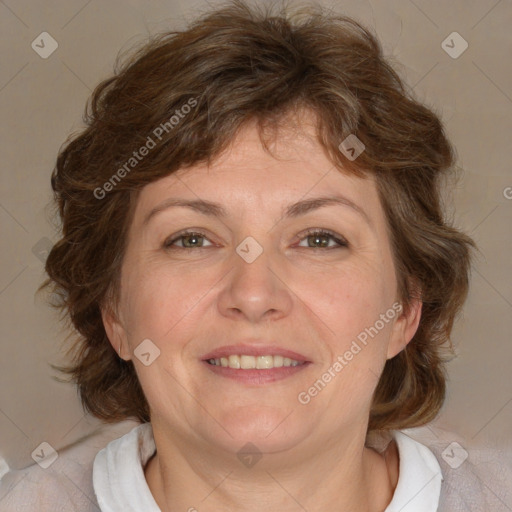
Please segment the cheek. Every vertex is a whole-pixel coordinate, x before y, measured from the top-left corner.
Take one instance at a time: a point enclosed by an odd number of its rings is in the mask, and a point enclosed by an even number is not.
[[[367,327],[372,326],[379,318],[380,314],[385,312],[392,304],[393,289],[389,285],[381,268],[376,265],[366,265],[346,264],[320,276],[313,273],[306,277],[302,277],[302,281],[297,284],[297,295],[304,300],[313,313],[317,315],[320,322],[324,326],[326,333],[330,333],[329,339],[336,339],[336,349],[341,349]]]
[[[393,292],[382,273],[373,268],[347,267],[333,274],[320,285],[310,288],[307,304],[314,314],[309,318],[316,318],[317,334],[321,340],[324,350],[319,370],[310,385],[315,386],[316,378],[326,384],[327,392],[322,394],[325,406],[336,412],[342,403],[347,414],[357,414],[363,403],[368,407],[385,363],[393,319],[397,315],[393,309]],[[387,314],[385,321],[380,319]]]
[[[170,265],[164,262],[153,262],[128,266],[124,278],[124,291],[123,298],[125,306],[124,311],[125,324],[134,344],[139,339],[149,338],[160,344],[170,337],[178,341],[178,337],[173,338],[171,332],[183,331],[189,318],[196,329],[198,324],[193,322],[196,309],[200,309],[200,302],[205,299],[206,292],[213,287],[217,279],[210,279],[204,271],[193,272],[187,271],[178,265]]]

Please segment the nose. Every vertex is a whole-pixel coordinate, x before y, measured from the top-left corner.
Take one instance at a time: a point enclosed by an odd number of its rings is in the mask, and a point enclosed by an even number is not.
[[[269,251],[264,251],[252,262],[250,258],[245,259],[236,252],[232,254],[233,264],[232,270],[226,277],[225,285],[219,296],[218,306],[221,314],[234,319],[244,319],[252,323],[256,323],[267,320],[277,320],[290,314],[293,302],[293,293],[290,289],[287,282],[285,268],[278,263],[278,258],[272,257]]]

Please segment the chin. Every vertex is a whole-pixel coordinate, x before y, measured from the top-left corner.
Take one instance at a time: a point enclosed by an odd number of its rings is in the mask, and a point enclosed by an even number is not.
[[[225,413],[221,416],[217,416],[219,422],[226,430],[221,428],[217,429],[221,436],[218,441],[230,451],[238,452],[240,448],[248,443],[254,444],[261,452],[270,453],[288,450],[299,444],[306,435],[305,426],[297,424],[298,414],[284,407],[258,406],[238,406],[237,408]]]

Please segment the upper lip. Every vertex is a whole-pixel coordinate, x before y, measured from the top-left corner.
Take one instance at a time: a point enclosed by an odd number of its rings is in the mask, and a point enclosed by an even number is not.
[[[243,344],[229,345],[219,347],[203,356],[203,360],[215,359],[232,355],[250,355],[254,356],[277,355],[301,362],[309,362],[308,358],[297,352],[273,345],[249,344],[241,343]]]

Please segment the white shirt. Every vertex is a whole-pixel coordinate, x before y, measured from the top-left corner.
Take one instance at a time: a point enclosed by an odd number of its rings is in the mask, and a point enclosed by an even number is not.
[[[150,491],[144,475],[144,466],[156,450],[151,424],[146,422],[136,427],[122,437],[111,442],[95,456],[93,470],[93,482],[95,494],[102,512],[161,512]],[[392,436],[397,444],[399,455],[399,478],[392,501],[384,512],[434,512],[438,511],[441,490],[442,472],[436,457],[428,448],[400,431],[392,431]]]

